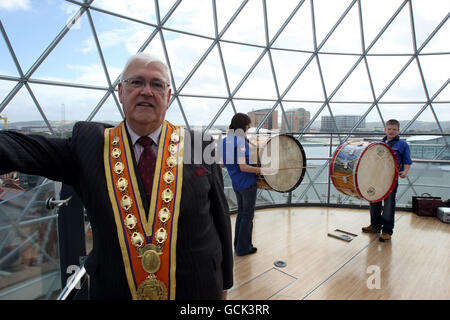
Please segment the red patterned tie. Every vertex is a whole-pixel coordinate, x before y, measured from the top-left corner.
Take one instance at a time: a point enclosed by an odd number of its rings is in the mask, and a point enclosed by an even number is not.
[[[151,199],[151,196],[153,184],[153,180],[156,160],[154,152],[152,149],[153,141],[150,137],[141,137],[136,141],[145,148],[141,155],[139,160],[138,167],[140,174],[142,182],[143,182],[144,188],[149,200]]]

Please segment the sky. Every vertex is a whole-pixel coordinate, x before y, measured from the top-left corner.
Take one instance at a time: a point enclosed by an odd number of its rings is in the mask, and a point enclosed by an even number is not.
[[[333,115],[354,114],[367,115],[366,121],[381,121],[378,110],[372,107],[374,99],[367,69],[370,73],[374,92],[384,119],[411,120],[433,96],[448,81],[450,74],[450,20],[446,20],[439,30],[422,49],[423,43],[450,12],[450,0],[413,0],[402,7],[403,0],[360,0],[364,41],[362,44],[358,2],[347,0],[308,0],[304,1],[282,0],[216,0],[217,30],[221,41],[217,44],[212,0],[182,0],[167,20],[166,16],[176,2],[172,0],[158,0],[159,16],[164,23],[162,32],[155,32],[158,16],[154,1],[122,0],[94,0],[88,16],[85,12],[74,25],[70,23],[80,8],[76,1],[54,0],[0,0],[0,19],[23,73],[27,73],[44,51],[68,24],[71,28],[34,72],[29,79],[92,86],[91,89],[29,83],[30,91],[24,85],[7,105],[0,106],[0,113],[11,122],[42,119],[36,101],[50,121],[72,120],[121,121],[121,115],[115,100],[110,96],[95,115],[91,113],[105,95],[109,78],[112,83],[117,79],[128,57],[137,52],[152,34],[156,34],[145,50],[164,58],[166,49],[173,76],[172,85],[179,95],[172,103],[167,113],[167,119],[176,124],[184,124],[181,107],[189,124],[208,125],[222,109],[214,124],[227,125],[234,113],[274,107],[280,96],[281,102],[277,108],[281,123],[281,104],[285,110],[304,107],[319,121],[321,116],[330,114],[328,107],[322,108],[327,99]],[[19,75],[2,33],[0,37],[0,104],[17,84]],[[440,121],[450,121],[450,84],[433,101],[433,110]],[[435,116],[429,107],[416,119],[433,122]],[[375,37],[398,9],[399,13],[376,42]],[[384,92],[395,76],[410,61],[409,65],[388,91]],[[107,69],[105,73],[94,36],[95,31]],[[347,9],[347,13],[331,36],[326,36]],[[243,9],[231,24],[226,24],[242,4]],[[419,49],[419,64],[414,58],[414,38]],[[278,32],[295,8],[295,14],[287,25]],[[367,66],[361,56],[364,47],[367,51]],[[204,63],[192,74],[193,69],[202,57]],[[354,66],[354,70],[341,86],[341,81]],[[264,22],[264,7],[267,13],[267,31]],[[411,7],[415,34],[411,29]],[[232,95],[233,105],[226,99]],[[135,20],[124,19],[124,15]],[[318,55],[314,54],[317,45]]]

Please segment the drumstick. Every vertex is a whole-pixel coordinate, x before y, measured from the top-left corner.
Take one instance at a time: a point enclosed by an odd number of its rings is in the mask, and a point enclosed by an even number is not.
[[[275,170],[287,170],[296,169],[311,168],[317,168],[317,166],[301,166],[299,167],[295,167],[279,168],[278,169],[272,168]]]

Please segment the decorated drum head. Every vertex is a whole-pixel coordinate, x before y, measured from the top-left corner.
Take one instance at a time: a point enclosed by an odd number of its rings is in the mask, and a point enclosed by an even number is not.
[[[379,202],[386,198],[392,191],[398,179],[398,170],[397,159],[394,151],[390,147],[383,143],[379,142],[372,143],[364,141],[355,141],[345,143],[336,150],[330,166],[330,173],[332,181],[337,190],[344,194],[372,202]]]

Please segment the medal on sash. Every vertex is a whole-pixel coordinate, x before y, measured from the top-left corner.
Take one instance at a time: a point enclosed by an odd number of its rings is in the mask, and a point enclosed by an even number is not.
[[[105,130],[104,164],[109,195],[114,214],[121,251],[128,283],[133,299],[146,300],[158,300],[175,299],[176,280],[175,282],[177,228],[180,205],[183,167],[183,153],[184,131],[183,127],[176,127],[165,121],[162,127],[159,143],[151,198],[148,215],[144,211],[132,159],[131,149],[126,135],[125,122],[116,127]]]

